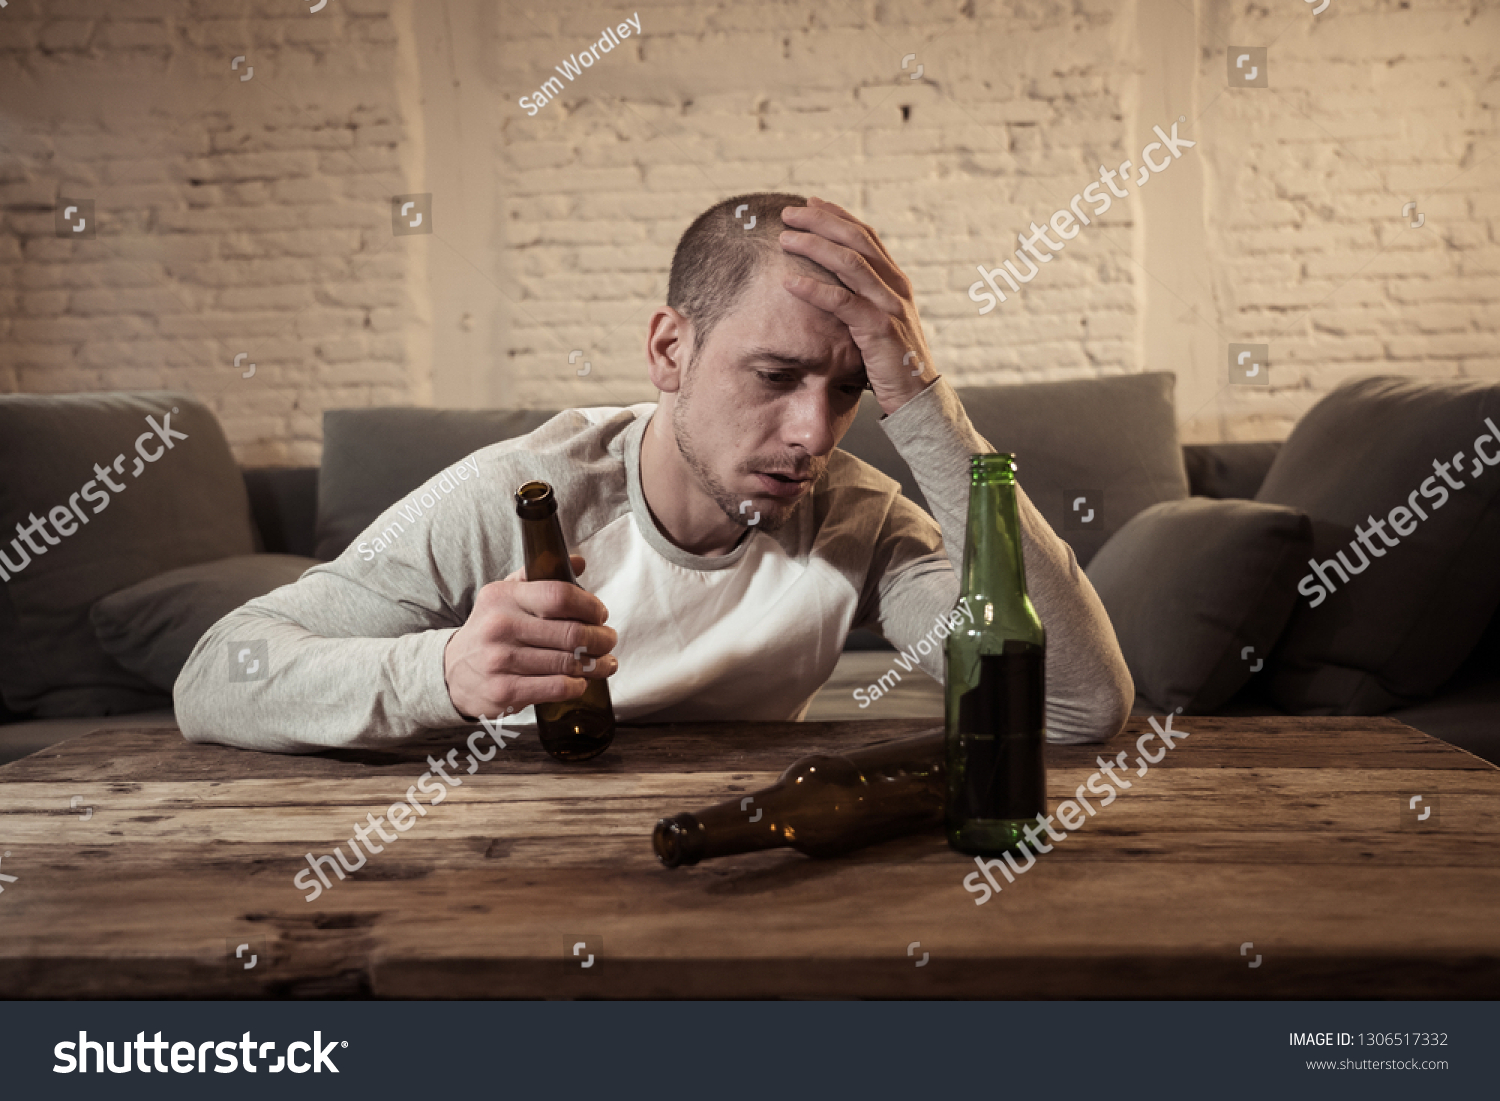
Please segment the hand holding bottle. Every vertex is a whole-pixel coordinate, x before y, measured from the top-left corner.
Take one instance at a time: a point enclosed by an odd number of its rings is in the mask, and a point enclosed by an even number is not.
[[[609,654],[618,641],[616,631],[604,625],[609,612],[597,597],[574,584],[557,580],[526,581],[524,568],[481,588],[467,622],[450,639],[444,652],[444,672],[451,702],[464,716],[500,715],[539,703],[560,702],[580,698],[593,680],[604,680],[618,669],[618,660]],[[573,554],[570,561],[576,575],[584,571],[584,558]]]

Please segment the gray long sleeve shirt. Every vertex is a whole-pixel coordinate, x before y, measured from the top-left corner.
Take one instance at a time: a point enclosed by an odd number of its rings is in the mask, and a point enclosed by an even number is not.
[[[617,635],[618,671],[609,679],[615,712],[620,721],[797,720],[834,668],[850,629],[874,629],[902,649],[930,641],[917,663],[935,679],[944,671],[934,626],[956,604],[966,525],[969,455],[994,449],[974,431],[953,389],[941,378],[880,423],[917,478],[937,520],[900,495],[898,483],[845,452],[834,450],[825,474],[792,519],[775,534],[755,530],[728,555],[703,558],[670,543],[650,516],[641,487],[639,448],[654,405],[566,410],[530,434],[484,448],[435,477],[382,514],[341,556],[222,618],[199,642],[174,686],[179,725],[188,739],[283,752],[385,745],[428,730],[467,724],[448,698],[443,647],[471,613],[479,589],[523,565],[512,493],[524,480],[541,479],[556,487],[563,530],[571,550],[587,558],[586,587],[604,602]],[[1018,491],[1028,591],[1047,632],[1046,719],[1049,739],[1067,742],[1103,740],[1123,727],[1134,689],[1106,613],[1071,551]],[[264,641],[268,672],[258,680],[231,679],[231,652]]]

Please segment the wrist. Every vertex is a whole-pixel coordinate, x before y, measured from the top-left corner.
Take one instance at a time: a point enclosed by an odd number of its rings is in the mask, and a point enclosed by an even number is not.
[[[450,677],[451,670],[448,652],[458,632],[454,631],[444,644],[442,652],[443,680],[449,703],[456,714],[467,723],[478,723],[478,716],[471,716],[460,702],[454,691]]]
[[[905,388],[894,394],[877,392],[875,396],[884,416],[890,416],[927,390],[940,376],[934,373],[931,378],[918,378],[914,386]]]

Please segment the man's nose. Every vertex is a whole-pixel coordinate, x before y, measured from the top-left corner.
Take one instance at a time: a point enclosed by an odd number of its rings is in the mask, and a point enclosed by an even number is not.
[[[834,414],[827,388],[818,386],[802,388],[792,399],[791,409],[784,423],[784,443],[803,448],[816,458],[829,454],[835,445]]]

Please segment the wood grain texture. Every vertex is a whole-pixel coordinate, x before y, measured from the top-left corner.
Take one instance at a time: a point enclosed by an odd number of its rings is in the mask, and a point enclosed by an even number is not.
[[[0,997],[1389,997],[1497,997],[1500,983],[1500,769],[1388,718],[1178,718],[1190,735],[1142,777],[1132,769],[1144,719],[1104,746],[1048,747],[1049,805],[1071,796],[1105,758],[1126,750],[1129,789],[981,907],[961,883],[975,862],[948,849],[940,832],[909,837],[826,862],[776,850],[668,871],[652,855],[649,838],[656,819],[760,789],[797,757],[931,730],[932,720],[667,725],[623,728],[610,752],[581,766],[553,763],[530,736],[497,754],[362,868],[309,904],[292,881],[309,853],[326,854],[415,785],[430,755],[461,745],[467,729],[389,750],[283,756],[188,744],[173,731],[115,728],[72,740],[0,769],[0,845],[9,882],[0,896]],[[1399,811],[1412,793],[1440,801],[1435,825],[1403,825]],[[580,937],[603,938],[594,969],[580,970],[567,947]],[[252,972],[230,964],[233,943],[253,938],[263,957]],[[1238,948],[1247,941],[1264,962],[1252,970]],[[81,822],[73,796],[94,812]]]

